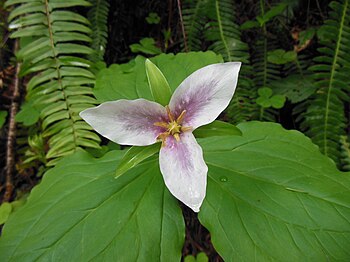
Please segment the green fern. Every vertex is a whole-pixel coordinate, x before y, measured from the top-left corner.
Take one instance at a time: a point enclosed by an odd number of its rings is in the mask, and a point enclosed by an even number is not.
[[[212,50],[217,53],[222,55],[225,61],[239,61],[243,63],[239,81],[235,95],[227,110],[227,115],[229,118],[230,122],[236,123],[248,120],[255,119],[257,114],[257,107],[254,102],[254,98],[256,95],[256,90],[252,89],[252,84],[251,77],[252,73],[249,60],[250,58],[248,47],[241,39],[241,34],[239,27],[236,23],[236,7],[234,1],[230,0],[211,0],[206,3],[207,16],[208,22],[205,26],[204,31],[205,38],[210,44],[208,49]]]
[[[100,139],[79,116],[79,112],[95,104],[95,99],[91,97],[92,91],[91,86],[94,82],[94,76],[89,70],[90,62],[80,57],[92,53],[92,49],[83,44],[91,41],[89,36],[91,32],[88,20],[82,16],[66,9],[70,7],[81,6],[90,6],[89,2],[82,0],[65,1],[55,0],[8,0],[5,5],[16,5],[9,16],[10,28],[15,29],[11,36],[13,38],[21,38],[32,37],[30,43],[21,48],[17,54],[18,59],[23,61],[21,76],[35,73],[28,83],[26,100],[31,102],[40,112],[41,125],[43,138],[48,139],[49,148],[45,156],[49,161],[47,165],[54,165],[61,157],[74,152],[79,146],[98,148]]]
[[[303,116],[304,120],[301,126],[312,139],[320,148],[323,153],[338,162],[340,155],[340,144],[339,146],[340,137],[345,134],[345,127],[347,123],[344,112],[344,102],[348,100],[348,96],[350,80],[349,71],[350,73],[350,9],[349,0],[342,0],[330,3],[331,10],[330,15],[330,19],[326,21],[319,31],[320,42],[323,47],[318,49],[321,55],[315,58],[316,65],[309,67],[313,72],[313,76],[318,90],[311,101],[306,112]]]
[[[203,45],[204,37],[203,38],[204,27],[207,20],[206,15],[206,6],[207,0],[200,0],[196,1],[190,0],[185,0],[182,4],[182,8],[183,22],[185,30],[188,51],[199,51],[203,49]]]
[[[350,144],[348,140],[347,136],[341,136],[340,138],[341,150],[340,148],[341,156],[340,162],[341,164],[341,169],[344,171],[350,171]]]
[[[254,78],[253,78],[255,89],[267,87],[271,88],[273,82],[280,81],[281,77],[280,73],[283,66],[272,63],[268,60],[268,55],[269,51],[275,50],[280,48],[278,43],[276,39],[272,39],[268,37],[267,27],[267,23],[275,22],[272,19],[271,21],[263,24],[257,32],[257,36],[251,47],[252,57],[252,64],[254,72]],[[261,109],[258,119],[268,121],[277,121],[278,112],[276,109],[270,108],[268,109]],[[262,17],[266,14],[265,9],[265,1],[260,0],[258,5],[254,5],[254,9],[258,12],[260,17]]]
[[[262,26],[260,31],[252,47],[252,62],[255,74],[254,75],[254,81],[255,85],[259,88],[269,86],[270,82],[280,79],[280,70],[281,66],[268,62],[268,52],[271,50],[276,50],[279,46],[276,40],[270,39],[269,40],[268,36],[266,24],[265,22]],[[260,12],[260,17],[264,16],[265,12],[265,5],[264,1],[260,0],[260,6],[259,4]]]
[[[236,15],[234,1],[230,0],[212,0],[208,2],[207,8],[208,12],[208,17],[210,20],[207,24],[205,28],[205,35],[206,39],[212,43],[209,47],[209,49],[217,53],[222,55],[225,61],[240,61],[244,63],[249,63],[249,58],[248,47],[245,43],[241,41],[241,34],[238,25],[235,23],[236,19]]]
[[[88,13],[87,17],[90,22],[92,31],[91,37],[92,39],[91,48],[95,50],[94,54],[90,55],[89,59],[95,62],[99,61],[103,61],[103,57],[104,55],[107,42],[108,32],[107,22],[108,18],[109,6],[109,0],[89,0],[92,5]]]

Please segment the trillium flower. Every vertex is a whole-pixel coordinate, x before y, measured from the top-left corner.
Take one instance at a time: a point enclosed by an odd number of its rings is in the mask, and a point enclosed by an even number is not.
[[[129,100],[121,100],[106,102],[94,108],[86,109],[79,115],[100,134],[116,143],[123,145],[145,146],[160,142],[162,143],[159,156],[159,164],[166,186],[175,197],[197,212],[205,198],[208,168],[203,157],[203,151],[192,133],[196,128],[213,122],[228,105],[234,93],[236,86],[241,63],[232,62],[210,65],[197,70],[185,79],[174,92],[167,107],[154,102],[143,99]]]

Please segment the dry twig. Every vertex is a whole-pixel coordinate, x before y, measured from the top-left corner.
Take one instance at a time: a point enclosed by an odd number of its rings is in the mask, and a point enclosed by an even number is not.
[[[20,98],[20,90],[19,75],[21,63],[16,64],[15,74],[13,79],[11,88],[12,90],[11,103],[9,112],[9,123],[7,139],[6,161],[5,172],[5,191],[3,201],[7,203],[11,199],[14,187],[12,182],[12,178],[15,165],[15,148],[16,132],[16,128],[15,117],[17,113],[19,108]],[[18,40],[16,40],[14,46],[14,53],[16,53],[18,49]]]

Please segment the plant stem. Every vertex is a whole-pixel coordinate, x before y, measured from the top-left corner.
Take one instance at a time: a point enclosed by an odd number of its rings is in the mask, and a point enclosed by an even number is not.
[[[304,77],[304,75],[300,64],[299,61],[298,57],[296,57],[295,63],[300,74],[303,79]]]
[[[184,40],[184,47],[186,52],[188,52],[188,51],[187,41],[186,34],[184,26],[182,13],[181,4],[180,0],[177,0],[178,9],[179,13],[180,20],[182,32]]]
[[[263,26],[263,30],[264,46],[264,68],[263,83],[263,87],[267,85],[267,32],[266,25],[264,22]],[[264,8],[264,1],[260,0],[261,17],[262,15],[263,17],[265,13]]]
[[[264,109],[261,105],[260,110],[259,120],[262,121],[263,120],[264,110]]]
[[[15,72],[14,78],[12,84],[13,92],[11,98],[10,112],[9,121],[9,125],[7,139],[6,161],[5,172],[5,191],[3,201],[8,203],[11,199],[14,187],[12,181],[12,177],[15,165],[15,154],[16,128],[15,117],[18,111],[20,98],[20,94],[19,75],[21,64],[17,62]],[[18,40],[16,40],[14,46],[14,55],[18,49]]]

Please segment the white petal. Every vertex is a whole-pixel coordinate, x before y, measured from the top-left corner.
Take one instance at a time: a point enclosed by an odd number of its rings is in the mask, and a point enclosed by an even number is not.
[[[154,144],[158,135],[162,132],[164,132],[163,128],[154,126],[155,122],[167,121],[167,115],[166,110],[164,107],[157,103],[143,99],[139,99],[135,100],[121,100],[110,102],[106,102],[94,108],[90,108],[85,110],[80,113],[80,116],[98,132],[103,136],[119,144],[126,145],[131,145],[142,146]]]
[[[166,145],[161,148],[159,157],[160,169],[167,187],[174,196],[196,212],[199,212],[199,209],[205,197],[206,189],[208,167],[204,162],[202,149],[197,142],[191,132],[186,132],[181,134],[181,141],[177,142],[172,136],[167,138]]]
[[[183,122],[185,126],[190,126],[194,129],[200,126],[210,123],[216,119],[219,115],[228,105],[234,93],[237,83],[241,62],[230,62],[228,63],[214,64],[202,68],[196,71],[186,78],[175,91],[171,99],[169,106],[174,115],[177,116],[184,110],[186,110],[186,114]]]

